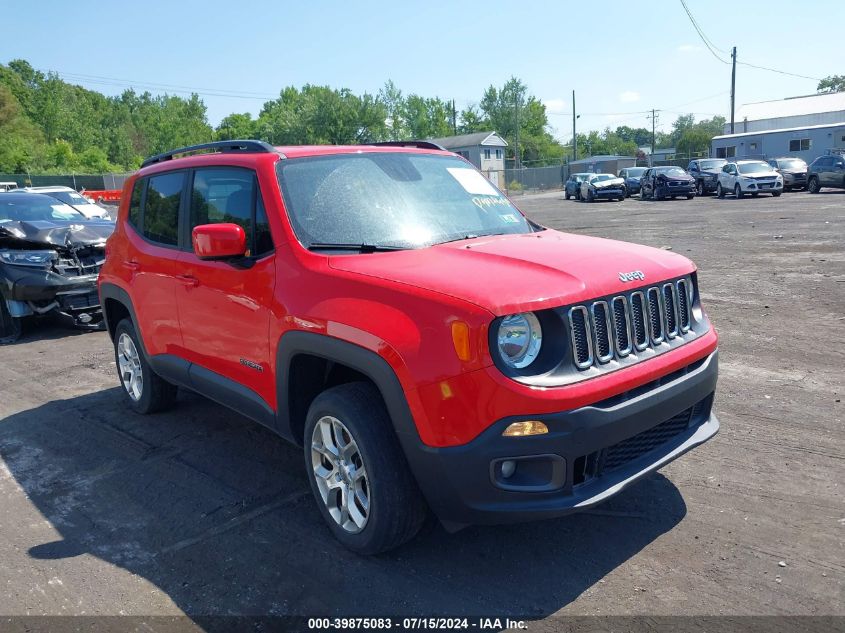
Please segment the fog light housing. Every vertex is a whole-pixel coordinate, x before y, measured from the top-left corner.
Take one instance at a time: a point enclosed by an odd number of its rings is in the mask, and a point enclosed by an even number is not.
[[[540,421],[535,421],[530,420],[511,423],[504,431],[502,435],[506,437],[518,437],[545,434],[549,432],[547,425]]]
[[[515,473],[516,469],[516,462],[512,460],[507,460],[501,463],[501,474],[503,478],[507,479],[511,477]]]

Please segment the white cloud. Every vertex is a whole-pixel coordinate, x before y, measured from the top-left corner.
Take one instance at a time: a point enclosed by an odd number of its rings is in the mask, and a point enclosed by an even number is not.
[[[677,51],[683,53],[693,53],[702,50],[700,47],[693,45],[689,44],[685,44],[677,47]]]
[[[640,100],[640,93],[633,91],[624,91],[619,96],[619,100],[624,103],[629,103],[636,102]]]
[[[547,114],[559,114],[570,113],[570,102],[564,99],[543,99],[542,101],[546,108]]]

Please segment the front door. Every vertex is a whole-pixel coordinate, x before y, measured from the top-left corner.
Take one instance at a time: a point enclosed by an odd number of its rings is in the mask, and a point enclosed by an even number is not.
[[[188,234],[196,225],[218,223],[234,223],[243,227],[247,236],[248,257],[228,261],[205,261],[198,258],[191,249],[183,251],[178,264],[181,283],[176,292],[184,351],[184,358],[223,377],[250,388],[269,404],[275,401],[275,387],[270,369],[269,325],[275,278],[275,260],[272,240],[255,172],[250,169],[235,167],[211,167],[196,169],[192,174]]]

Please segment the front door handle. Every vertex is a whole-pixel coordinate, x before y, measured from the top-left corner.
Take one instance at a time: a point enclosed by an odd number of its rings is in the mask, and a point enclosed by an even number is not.
[[[178,275],[177,278],[181,283],[189,287],[196,287],[199,285],[199,281],[197,278],[190,275]]]

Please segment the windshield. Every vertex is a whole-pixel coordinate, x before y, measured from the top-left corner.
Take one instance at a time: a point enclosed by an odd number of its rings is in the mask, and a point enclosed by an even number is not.
[[[645,172],[646,168],[630,168],[626,170],[626,177],[641,177],[644,172]]]
[[[728,162],[723,159],[715,159],[713,160],[703,160],[699,162],[700,169],[705,170],[715,170],[720,169]]]
[[[0,199],[0,221],[23,221],[27,222],[36,221],[83,221],[87,219],[80,212],[69,206],[46,196],[35,195],[24,198],[10,194],[4,194]]]
[[[89,205],[93,205],[93,203],[83,196],[75,192],[69,191],[60,191],[56,192],[49,192],[46,194],[67,204],[74,206]]]
[[[661,168],[658,168],[654,171],[659,174],[663,174],[672,177],[683,177],[687,175],[683,169],[676,167],[665,167]]]
[[[283,160],[279,162],[278,175],[290,219],[299,240],[308,247],[318,244],[373,245],[413,248],[484,235],[531,233],[535,228],[484,176],[460,159],[444,156],[395,152],[336,155]]]
[[[588,179],[592,174],[588,173],[583,173],[585,174],[575,174],[571,177],[577,182],[582,182]]]
[[[771,166],[763,162],[754,162],[752,163],[742,163],[738,164],[738,169],[739,173],[743,174],[766,173],[771,172],[772,170]]]
[[[600,174],[595,176],[590,179],[590,182],[599,182],[607,180],[610,180],[615,178],[616,177],[610,174]]]
[[[793,170],[807,170],[807,164],[803,161],[799,159],[785,159],[783,160],[778,160],[777,162],[778,168],[782,169]]]

